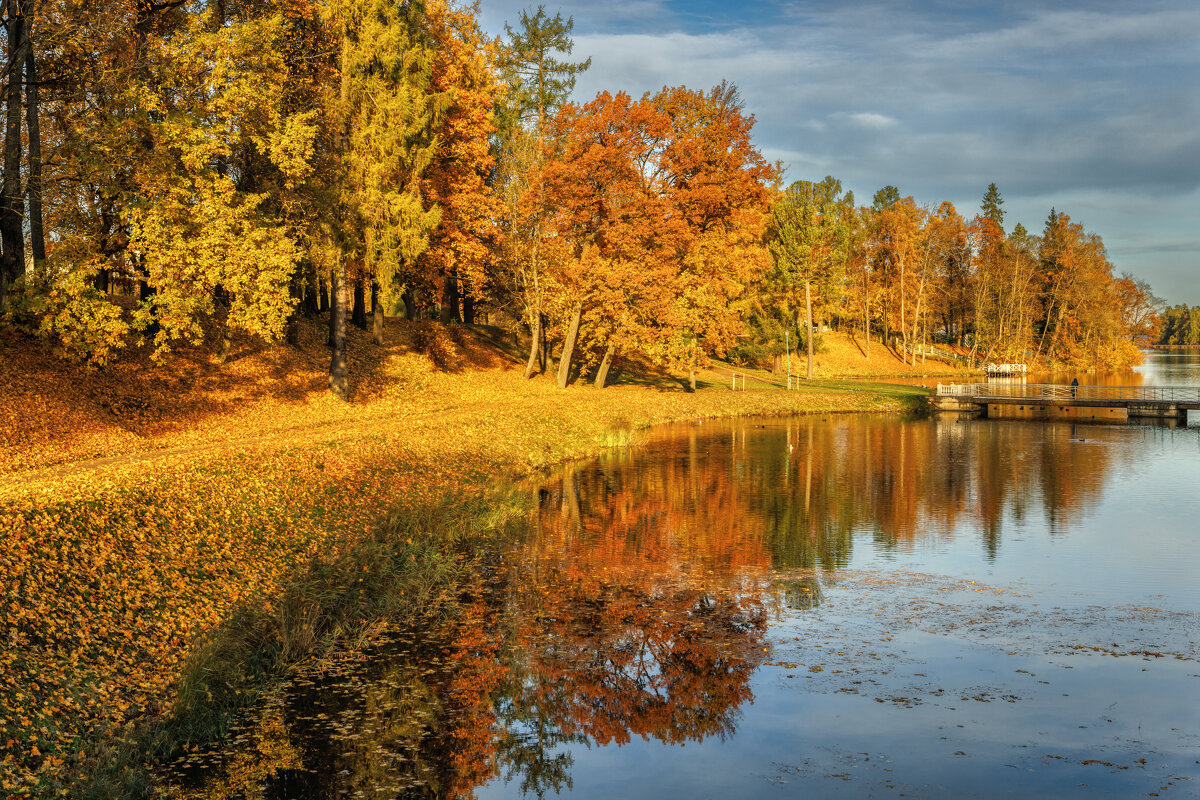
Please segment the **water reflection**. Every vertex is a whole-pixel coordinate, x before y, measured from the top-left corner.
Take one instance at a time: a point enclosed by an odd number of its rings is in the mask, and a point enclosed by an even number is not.
[[[1030,375],[1027,382],[1036,383],[1069,384],[1072,379],[1078,379],[1081,385],[1114,386],[1142,386],[1175,387],[1200,386],[1200,350],[1168,349],[1147,349],[1143,351],[1143,363],[1134,369],[1118,371],[1060,371]]]
[[[541,796],[571,792],[577,756],[595,746],[716,742],[732,738],[755,699],[755,675],[773,651],[770,623],[820,613],[836,573],[851,565],[857,547],[888,557],[951,539],[968,539],[985,563],[1003,550],[1008,532],[1034,517],[1051,538],[1092,514],[1116,475],[1129,476],[1137,451],[1122,446],[1130,429],[1050,423],[1006,424],[946,417],[918,421],[852,416],[674,426],[657,430],[646,447],[616,452],[587,465],[571,465],[528,493],[530,512],[518,536],[455,555],[430,590],[442,598],[418,617],[394,620],[365,654],[298,674],[218,752],[185,760],[174,769],[172,796],[217,798],[454,797],[503,779],[511,790]]]
[[[651,495],[661,507],[643,522],[651,530],[660,522],[680,528],[684,540],[711,551],[715,560],[735,565],[768,564],[775,569],[844,567],[850,560],[856,535],[865,533],[885,549],[909,549],[922,538],[945,536],[969,522],[980,531],[984,548],[994,555],[1005,518],[1022,519],[1039,505],[1051,527],[1088,511],[1116,465],[1130,457],[1126,450],[1101,446],[1121,440],[1121,432],[1071,424],[997,425],[985,421],[944,417],[899,425],[894,419],[856,416],[824,421],[811,418],[762,424],[755,429],[735,425],[664,429],[651,446],[604,462],[596,471],[604,477],[595,487],[586,476],[579,481],[592,508],[629,504],[620,498],[627,489],[641,499]],[[618,532],[631,529],[629,514],[601,523]]]

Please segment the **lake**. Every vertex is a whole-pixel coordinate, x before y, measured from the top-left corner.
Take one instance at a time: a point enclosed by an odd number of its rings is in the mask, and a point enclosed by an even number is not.
[[[297,676],[217,752],[191,758],[172,772],[178,796],[292,798],[425,796],[630,798],[709,797],[1196,797],[1200,783],[1200,428],[968,419],[831,416],[675,425],[653,430],[642,445],[573,465],[513,491],[526,498],[524,522],[471,555],[454,614],[398,625],[363,657]],[[1200,383],[1200,356],[1152,355],[1142,370],[1145,384]]]

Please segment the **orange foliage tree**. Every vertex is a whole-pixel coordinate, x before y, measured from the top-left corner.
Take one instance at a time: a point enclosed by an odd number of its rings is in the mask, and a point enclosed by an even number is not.
[[[498,87],[492,65],[492,46],[481,33],[473,10],[435,1],[429,5],[425,22],[435,45],[431,87],[446,98],[447,105],[435,132],[438,148],[421,181],[426,204],[441,208],[441,222],[431,233],[429,247],[417,258],[413,284],[441,295],[441,321],[474,321],[474,302],[482,297],[488,281],[486,268],[495,246],[494,222],[501,211],[488,180],[494,165],[489,138],[494,131],[493,113]]]
[[[724,84],[706,93],[670,87],[636,101],[624,94],[603,93],[585,106],[568,105],[553,120],[538,193],[528,200],[540,204],[550,224],[546,249],[555,253],[553,279],[560,316],[567,325],[558,379],[565,388],[582,326],[591,346],[606,351],[595,381],[603,386],[609,365],[618,348],[641,352],[664,364],[688,364],[692,371],[707,352],[731,344],[741,321],[729,304],[767,264],[760,241],[767,201],[766,183],[775,177],[749,139],[754,117],[744,116],[735,88]]]

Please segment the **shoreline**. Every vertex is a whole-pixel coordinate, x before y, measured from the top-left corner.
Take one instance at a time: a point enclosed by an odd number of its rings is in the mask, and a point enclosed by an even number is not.
[[[918,387],[862,384],[854,391],[813,387],[793,392],[704,389],[694,394],[643,387],[576,388],[562,394],[543,385],[519,383],[507,401],[475,406],[449,403],[423,419],[404,418],[324,427],[304,435],[220,445],[198,458],[195,451],[137,457],[103,470],[82,470],[25,482],[20,474],[4,476],[1,523],[12,555],[0,563],[0,579],[20,589],[4,598],[5,647],[0,653],[0,722],[6,747],[0,779],[6,792],[48,793],[70,785],[81,765],[85,772],[111,755],[111,745],[148,720],[165,720],[175,700],[182,670],[201,643],[246,607],[269,611],[310,567],[354,551],[396,509],[422,509],[445,499],[471,497],[484,487],[628,443],[633,432],[667,422],[744,416],[912,411],[926,393]]]

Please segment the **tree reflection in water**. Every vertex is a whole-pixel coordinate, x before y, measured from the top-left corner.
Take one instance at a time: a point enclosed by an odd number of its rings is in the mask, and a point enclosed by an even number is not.
[[[570,787],[570,756],[562,750],[568,743],[625,744],[635,736],[673,744],[733,734],[738,706],[752,700],[749,679],[764,656],[765,623],[763,570],[771,561],[761,549],[761,525],[700,536],[697,525],[709,512],[697,503],[680,509],[670,500],[639,499],[636,484],[616,493],[603,493],[604,477],[586,479],[569,469],[557,484],[543,488],[524,535],[465,557],[472,569],[459,570],[453,604],[393,630],[364,655],[293,677],[283,697],[260,713],[220,753],[187,759],[174,769],[173,797],[457,797],[497,775],[517,781],[525,792],[540,796]]]
[[[750,678],[763,659],[769,609],[809,610],[822,602],[822,575],[848,563],[856,536],[867,536],[884,549],[904,546],[923,537],[953,535],[959,520],[970,519],[987,554],[995,552],[1004,515],[1020,519],[1039,496],[1049,521],[1084,512],[1114,466],[1106,448],[1081,451],[1070,426],[979,425],[856,417],[829,421],[794,419],[761,433],[748,423],[667,430],[647,448],[617,452],[589,465],[565,467],[556,480],[537,487],[527,523],[519,536],[463,554],[438,593],[453,600],[433,605],[418,619],[390,620],[387,639],[359,656],[300,675],[215,757],[181,764],[173,795],[183,797],[453,797],[500,776],[537,797],[571,788],[572,744],[622,745],[636,737],[672,744],[733,735],[741,706],[753,701]],[[1088,435],[1103,440],[1103,428]]]

